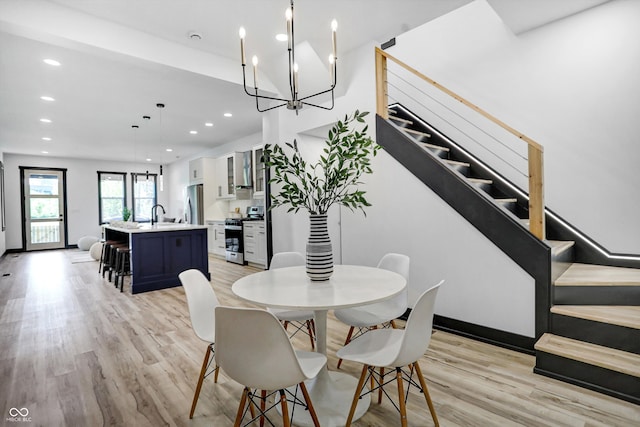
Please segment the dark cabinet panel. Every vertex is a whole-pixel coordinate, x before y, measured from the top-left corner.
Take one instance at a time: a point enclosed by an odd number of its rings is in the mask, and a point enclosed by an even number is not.
[[[187,269],[196,268],[209,277],[208,264],[207,237],[207,229],[199,229],[175,231],[160,231],[145,233],[131,233],[132,293],[137,293],[166,288],[180,286],[178,274]]]

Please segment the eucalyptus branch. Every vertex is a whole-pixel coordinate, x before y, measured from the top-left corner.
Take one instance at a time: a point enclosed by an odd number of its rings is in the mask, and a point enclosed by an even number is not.
[[[365,214],[364,207],[370,206],[365,197],[365,191],[360,190],[358,186],[362,184],[360,176],[372,173],[370,158],[376,155],[380,147],[367,135],[368,127],[363,119],[369,113],[356,111],[352,114],[339,121],[329,130],[325,148],[316,163],[310,165],[303,159],[295,139],[293,143],[285,143],[293,152],[290,158],[280,145],[266,145],[263,154],[264,166],[273,168],[274,174],[269,183],[282,184],[282,189],[277,193],[271,193],[272,208],[279,206],[289,205],[289,211],[297,211],[301,208],[307,209],[310,213],[323,214],[336,202],[353,210],[361,209]],[[356,123],[365,123],[361,130],[353,128]]]

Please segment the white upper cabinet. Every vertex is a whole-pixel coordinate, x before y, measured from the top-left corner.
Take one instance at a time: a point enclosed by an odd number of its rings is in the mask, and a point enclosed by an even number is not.
[[[199,158],[189,161],[189,185],[200,184],[204,184],[204,158]]]
[[[263,145],[259,145],[252,148],[253,165],[253,169],[254,197],[264,197],[265,191],[265,166],[262,160],[263,150]]]
[[[252,163],[251,152],[236,152],[228,154],[216,159],[216,197],[223,199],[249,199],[251,195],[252,179]]]

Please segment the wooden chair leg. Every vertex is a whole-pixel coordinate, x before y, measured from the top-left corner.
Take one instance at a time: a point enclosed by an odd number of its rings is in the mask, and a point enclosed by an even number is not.
[[[283,426],[286,427],[290,427],[288,408],[286,396],[284,390],[280,390],[280,402],[282,410],[283,420]]]
[[[220,370],[219,366],[216,366],[214,372],[214,383],[217,383],[218,381],[218,375]]]
[[[311,344],[312,350],[315,350],[314,335],[313,330],[311,327],[311,322],[312,321],[308,320],[306,322],[307,329]]]
[[[237,413],[236,418],[234,423],[234,427],[239,427],[241,422],[244,409],[249,391],[248,387],[245,387],[242,394]]]
[[[210,355],[211,355],[211,347],[212,346],[208,345],[203,362],[198,381],[194,395],[190,412],[189,418],[192,419],[194,414],[200,392],[206,371]]]
[[[401,424],[402,427],[407,427],[407,423],[406,404],[404,397],[403,385],[402,372],[401,368],[396,368],[396,378],[398,390],[398,396],[400,412]]]
[[[300,387],[302,392],[309,411],[315,427],[320,427],[320,424],[316,413],[304,382],[300,382]]]
[[[357,386],[355,391],[354,396],[348,417],[346,421],[345,427],[350,427],[360,395],[362,389],[364,385],[366,379],[366,375],[368,371],[368,365],[363,365],[362,372]]]
[[[261,393],[261,402],[260,407],[261,411],[260,422],[260,427],[264,427],[264,416],[263,414],[266,408],[266,400],[267,394],[266,390],[262,390]]]
[[[354,327],[352,325],[349,330],[348,334],[345,340],[344,345],[346,345],[350,342],[351,338],[352,335],[354,331]],[[341,369],[340,368],[342,362],[342,359],[339,359],[338,363],[337,364],[337,369]]]
[[[397,326],[394,320],[392,320],[391,319],[390,324],[393,329],[397,329]]]
[[[384,383],[384,372],[385,368],[384,367],[380,367],[380,383],[381,383],[379,387],[380,387],[378,391],[378,404],[381,404],[382,400],[383,390],[382,383]]]
[[[432,418],[436,427],[439,427],[439,422],[429,393],[427,387],[426,383],[422,374],[421,369],[417,361],[413,363],[423,391],[424,396],[432,416]]]
[[[289,321],[284,321],[283,324],[284,329],[287,330],[288,330],[288,327]]]
[[[248,401],[250,414],[253,420],[257,416],[255,415],[255,411],[253,407],[256,404],[252,401],[254,400],[249,399],[249,403]]]

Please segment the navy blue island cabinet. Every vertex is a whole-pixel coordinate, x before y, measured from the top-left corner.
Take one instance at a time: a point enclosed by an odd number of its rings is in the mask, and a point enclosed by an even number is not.
[[[187,269],[198,269],[209,279],[207,236],[207,227],[198,225],[161,223],[154,225],[144,225],[139,228],[129,229],[109,226],[105,226],[105,239],[110,240],[128,241],[131,257],[131,290],[132,294],[180,286],[178,274]]]

